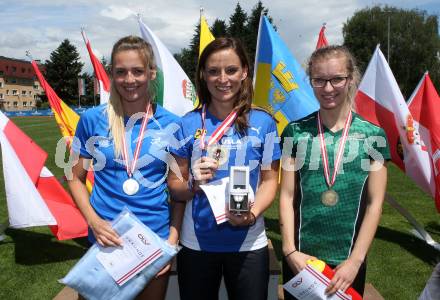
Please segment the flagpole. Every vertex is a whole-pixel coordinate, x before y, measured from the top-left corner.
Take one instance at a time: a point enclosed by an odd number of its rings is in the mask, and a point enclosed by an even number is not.
[[[7,227],[7,225],[5,224],[0,224],[0,242],[6,239],[6,235],[5,237],[4,232]]]
[[[388,30],[387,43],[387,60],[389,64],[390,62],[390,16],[388,13],[388,27],[387,32]]]
[[[253,86],[255,89],[256,78],[257,70],[259,55],[259,51],[258,51],[260,44],[260,40],[261,28],[264,15],[262,11],[260,15],[259,27],[257,35],[256,49],[256,53],[254,61],[253,80]]]
[[[93,82],[93,102],[95,107],[96,105],[96,92],[95,94],[96,89],[95,84],[96,86],[96,81],[97,81],[96,77],[94,77]]]
[[[80,102],[80,98],[81,96],[80,93],[81,95],[80,90],[80,80],[79,82],[80,78],[78,76],[78,108],[79,108],[81,107]]]
[[[431,246],[435,249],[439,251],[440,251],[440,244],[433,239],[420,223],[418,223],[414,217],[404,208],[390,195],[387,193],[385,196],[385,200],[404,217],[407,219],[407,220],[413,227],[412,233],[417,237],[422,240],[427,244]]]

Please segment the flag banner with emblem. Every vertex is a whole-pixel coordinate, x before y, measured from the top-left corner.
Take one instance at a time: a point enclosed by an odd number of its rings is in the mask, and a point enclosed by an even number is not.
[[[414,120],[415,126],[413,127],[418,127],[422,144],[425,146],[431,160],[429,164],[427,162],[423,167],[431,171],[431,178],[434,178],[434,193],[430,195],[434,197],[437,210],[440,214],[440,118],[440,98],[432,82],[428,73],[426,72],[410,98],[408,104],[409,110]]]
[[[70,239],[88,235],[88,227],[86,222],[70,196],[53,175],[44,165],[48,154],[42,149],[0,111],[0,138],[7,207],[8,206],[9,226],[13,228],[22,228],[49,225],[52,232],[59,240]]]
[[[88,51],[92,64],[94,69],[95,77],[98,81],[99,85],[100,104],[107,103],[109,98],[110,92],[110,81],[108,76],[103,66],[99,60],[95,56],[91,47],[90,41],[88,39],[84,30],[81,30],[82,35]],[[96,81],[95,84],[95,95],[97,94],[96,89]]]
[[[356,111],[363,117],[372,123],[384,129],[386,133],[390,149],[392,161],[426,192],[433,195],[435,190],[434,179],[431,172],[429,154],[426,146],[421,139],[417,122],[415,122],[412,116],[391,70],[383,54],[378,45],[369,63],[359,87],[355,102],[356,106]]]
[[[156,100],[161,106],[179,116],[183,115],[187,112],[193,109],[196,96],[194,86],[184,71],[170,52],[159,39],[143,22],[139,15],[138,20],[142,37],[146,41],[151,44],[154,54],[158,70],[154,82],[156,86]]]
[[[315,97],[307,75],[291,53],[281,38],[272,26],[266,16],[263,15],[260,19],[260,24],[257,43],[257,50],[255,63],[254,86],[254,104],[266,108],[273,113],[278,122],[277,126],[280,133],[290,121],[297,120],[310,114],[319,109],[319,104]]]

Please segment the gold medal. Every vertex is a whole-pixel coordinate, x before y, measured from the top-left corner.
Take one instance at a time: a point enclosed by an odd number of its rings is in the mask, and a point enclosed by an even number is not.
[[[207,152],[208,156],[217,160],[219,165],[220,166],[227,162],[228,160],[228,150],[226,147],[216,144],[214,145],[209,146]]]
[[[321,202],[326,206],[330,206],[328,207],[334,206],[338,203],[339,197],[335,190],[330,189],[328,190],[327,190],[321,194]]]

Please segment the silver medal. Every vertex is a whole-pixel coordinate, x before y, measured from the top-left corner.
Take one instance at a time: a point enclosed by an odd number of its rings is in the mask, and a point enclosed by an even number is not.
[[[130,178],[123,182],[123,189],[124,193],[131,196],[137,193],[139,189],[139,184],[135,179],[131,178]]]

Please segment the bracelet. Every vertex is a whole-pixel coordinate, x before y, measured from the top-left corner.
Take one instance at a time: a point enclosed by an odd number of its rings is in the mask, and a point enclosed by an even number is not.
[[[250,213],[253,218],[253,219],[248,225],[248,226],[252,226],[255,225],[256,221],[256,217],[254,213],[250,211]]]
[[[296,248],[295,250],[294,250],[290,252],[286,255],[283,257],[286,258],[290,256],[290,255],[298,251],[297,250]]]

